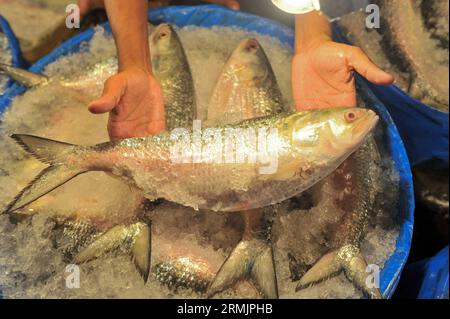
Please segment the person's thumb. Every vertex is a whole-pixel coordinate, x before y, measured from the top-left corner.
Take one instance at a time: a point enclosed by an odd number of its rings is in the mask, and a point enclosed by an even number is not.
[[[122,96],[125,90],[125,84],[121,78],[117,76],[114,76],[106,81],[103,92],[102,96],[98,99],[90,103],[88,108],[90,112],[96,114],[100,114],[112,111],[119,103]]]
[[[375,84],[382,85],[388,85],[394,83],[394,77],[380,69],[379,67],[372,62],[362,49],[355,47],[349,49],[348,60],[349,66],[354,70],[360,74],[369,81]]]

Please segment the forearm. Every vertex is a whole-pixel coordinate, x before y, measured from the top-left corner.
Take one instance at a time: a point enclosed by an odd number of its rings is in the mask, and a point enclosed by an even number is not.
[[[295,19],[295,53],[297,54],[309,46],[317,41],[324,40],[331,40],[332,36],[331,29],[328,17],[323,13],[319,11],[314,11],[309,13],[297,15]]]
[[[148,3],[146,0],[129,0],[125,1],[111,0],[105,0],[106,9],[116,43],[117,47],[119,64],[119,72],[132,67],[138,67],[151,73],[150,53],[148,43],[147,11]]]

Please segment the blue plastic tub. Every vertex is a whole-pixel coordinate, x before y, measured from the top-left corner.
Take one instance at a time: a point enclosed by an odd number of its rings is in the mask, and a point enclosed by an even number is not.
[[[400,189],[398,211],[403,220],[400,235],[397,242],[395,252],[386,263],[381,273],[381,290],[386,298],[390,298],[394,292],[407,259],[411,243],[413,227],[414,203],[413,187],[411,171],[407,155],[398,131],[389,114],[383,105],[375,96],[364,82],[358,79],[360,87],[367,92],[374,108],[382,119],[382,124],[385,129],[387,147],[394,162],[397,170],[400,175]],[[220,26],[233,26],[277,38],[286,44],[293,46],[294,40],[294,34],[292,29],[267,19],[245,13],[233,11],[219,6],[209,5],[193,7],[167,7],[149,11],[149,21],[155,24],[162,22],[167,22],[180,27],[192,25],[205,27]],[[31,71],[40,72],[50,63],[64,55],[79,51],[82,43],[87,42],[93,37],[94,30],[90,29],[66,42],[50,54],[39,61],[30,68]],[[8,91],[0,102],[0,112],[9,105],[10,101],[26,90],[18,85],[14,85]],[[105,24],[106,31],[111,29]]]
[[[447,246],[434,257],[407,265],[404,271],[401,282],[399,286],[399,291],[395,294],[399,298],[435,299],[449,299],[449,247]]]
[[[449,299],[449,248],[448,246],[440,252],[434,257],[424,263],[424,273],[421,288],[418,295],[418,299]]]
[[[15,67],[19,67],[23,68],[27,66],[27,65],[22,56],[20,48],[19,43],[9,24],[6,19],[2,16],[0,14],[0,32],[1,32],[6,35],[11,53],[12,57],[12,61],[11,65]],[[13,81],[10,81],[7,86],[7,87],[11,85]],[[4,92],[0,92],[0,96],[2,93]]]
[[[366,82],[375,94],[386,107],[394,120],[404,141],[412,167],[433,160],[449,163],[449,114],[435,109],[411,97],[395,85],[385,86],[381,86]],[[344,43],[350,44],[348,40],[344,37],[335,22],[334,27],[334,33],[337,40]]]

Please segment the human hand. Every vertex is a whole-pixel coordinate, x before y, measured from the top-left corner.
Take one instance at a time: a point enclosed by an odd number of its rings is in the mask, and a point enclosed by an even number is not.
[[[328,39],[318,39],[304,47],[294,56],[292,66],[292,82],[294,98],[297,110],[303,110],[340,107],[357,107],[355,81],[354,72],[356,71],[368,80],[373,83],[381,85],[388,85],[393,83],[394,78],[376,66],[360,48],[338,43]]]
[[[82,17],[83,17],[92,10],[105,7],[104,0],[78,0],[78,5],[80,9],[80,13]],[[203,0],[206,2],[222,5],[227,7],[231,9],[238,10],[240,9],[240,5],[238,1],[234,0]],[[149,8],[153,8],[158,7],[170,5],[170,0],[150,0],[148,3]]]
[[[225,6],[231,9],[238,10],[240,9],[240,5],[238,1],[236,0],[202,0],[202,1],[211,3]],[[173,3],[169,0],[150,0],[149,2],[149,6],[150,8],[155,7],[167,6],[172,4]],[[181,0],[176,4],[181,4],[186,1]]]
[[[158,133],[165,129],[165,121],[162,89],[158,81],[154,78],[152,74],[139,68],[132,67],[122,71],[108,79],[105,83],[104,89],[102,97],[92,102],[89,106],[89,111],[95,114],[99,114],[110,112],[108,126],[108,130],[111,140],[139,137],[143,137]]]

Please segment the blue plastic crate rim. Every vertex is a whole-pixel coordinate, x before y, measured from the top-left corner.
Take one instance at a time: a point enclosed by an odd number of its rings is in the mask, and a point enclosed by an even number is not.
[[[387,138],[388,148],[400,177],[399,211],[404,217],[394,254],[387,260],[380,274],[380,288],[386,298],[390,298],[394,292],[408,257],[412,238],[414,210],[414,196],[411,170],[406,152],[398,131],[392,119],[384,106],[371,92],[369,87],[359,79],[359,85],[368,92],[374,108],[379,115],[385,128]],[[220,26],[238,27],[242,29],[277,38],[292,47],[294,43],[294,34],[292,29],[268,19],[253,15],[227,9],[223,7],[214,5],[206,5],[193,7],[185,6],[154,9],[149,11],[149,21],[155,24],[166,22],[180,27],[191,26],[207,27]],[[89,42],[94,34],[94,30],[90,29],[67,41],[59,47],[33,65],[30,70],[34,72],[42,72],[48,64],[54,62],[62,56],[79,51],[82,43]],[[3,102],[0,98],[0,114],[16,96],[23,93],[25,89],[19,85],[15,85],[6,92]],[[104,24],[105,29],[110,32],[109,24]]]
[[[26,67],[26,62],[23,60],[19,43],[15,35],[8,22],[4,17],[0,15],[0,32],[4,33],[5,34],[7,39],[8,39],[9,48],[11,52],[12,57],[12,61],[11,65],[15,67],[22,67],[20,68]],[[10,84],[12,83],[11,81]]]
[[[389,86],[381,86],[366,82],[381,101],[388,109],[396,124],[405,143],[412,167],[431,160],[440,160],[449,163],[449,114],[433,108],[411,97],[394,84]],[[340,31],[338,26],[335,22],[333,25],[335,38],[341,42],[351,44]]]

